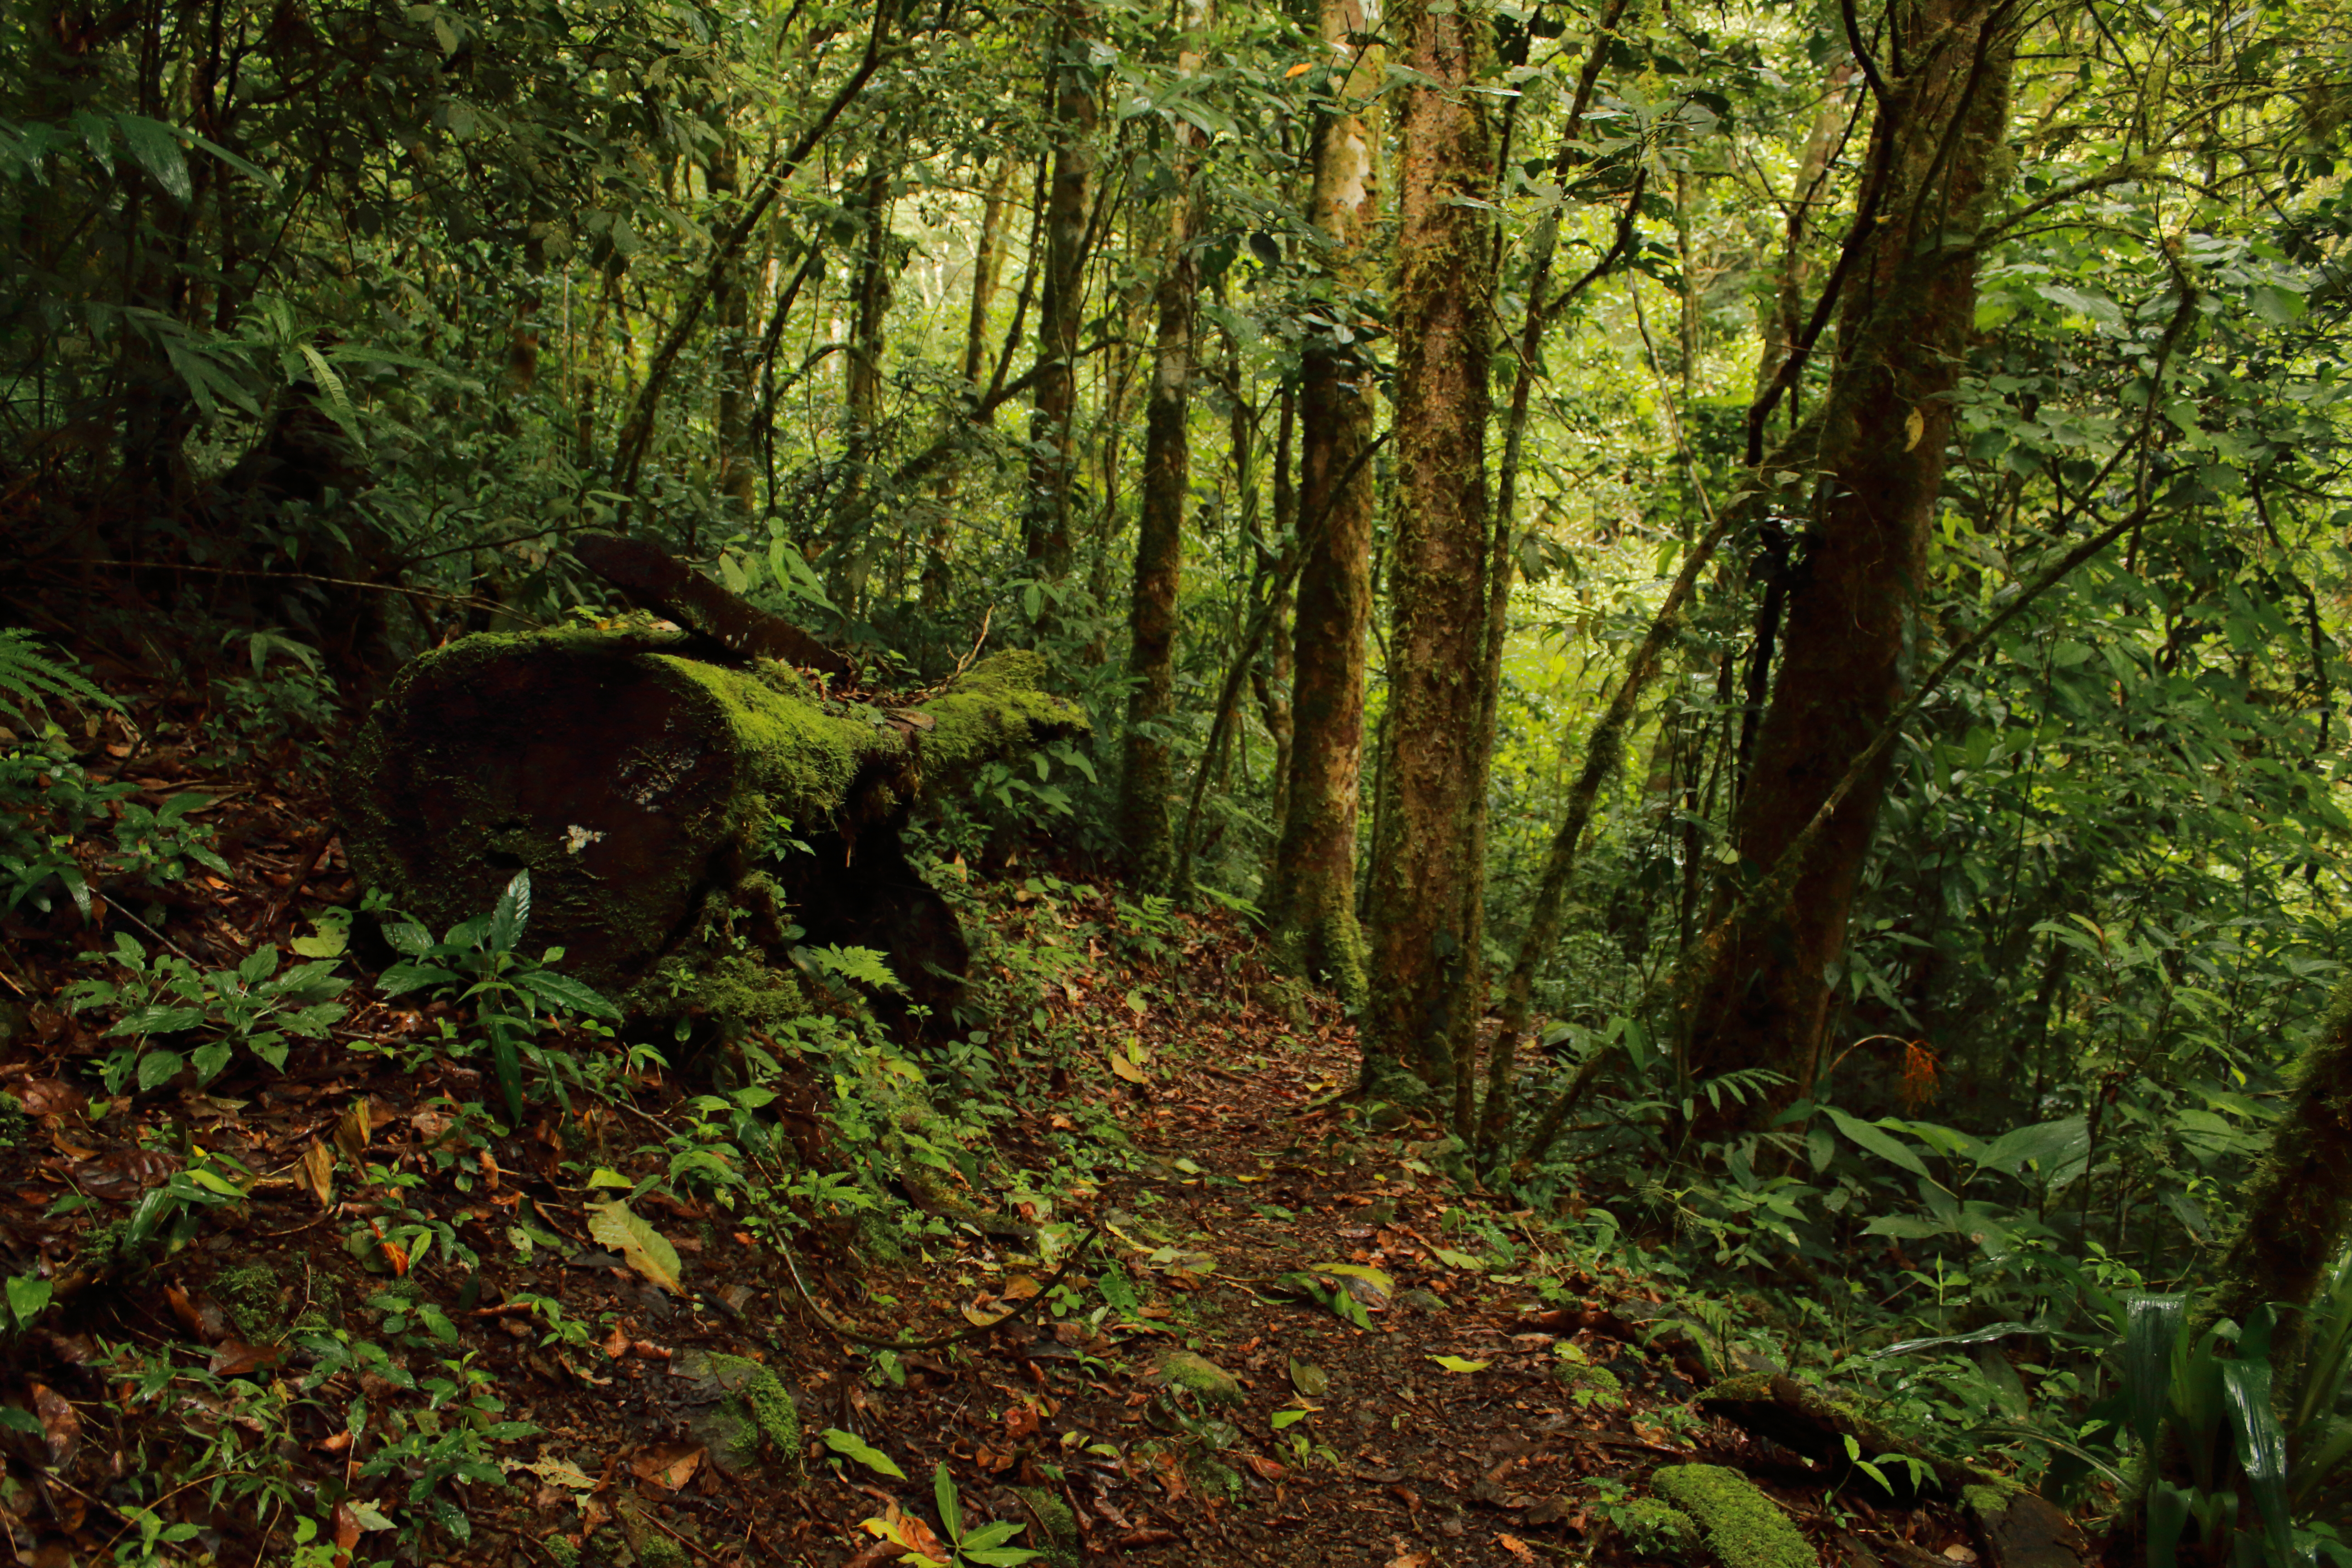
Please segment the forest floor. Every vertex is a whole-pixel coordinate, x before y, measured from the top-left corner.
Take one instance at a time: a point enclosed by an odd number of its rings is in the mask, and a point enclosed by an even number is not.
[[[1544,1222],[1464,1194],[1433,1168],[1441,1137],[1427,1124],[1373,1125],[1345,1095],[1358,1068],[1351,1031],[1320,1003],[1275,1011],[1247,932],[1231,919],[1177,916],[1150,962],[1088,951],[1053,987],[1051,1007],[1076,1056],[1016,1078],[997,1152],[1030,1174],[1023,1200],[987,1198],[900,1244],[821,1223],[779,1243],[669,1181],[702,1086],[651,1067],[511,1136],[460,1111],[495,1095],[478,1067],[421,1049],[437,1018],[355,987],[331,1039],[297,1046],[282,1074],[244,1058],[205,1089],[102,1093],[105,1014],[67,1010],[63,987],[95,972],[96,933],[66,909],[47,923],[12,915],[0,984],[0,1257],[23,1327],[0,1360],[0,1526],[20,1563],[171,1562],[754,1564],[868,1568],[912,1551],[990,1564],[1008,1544],[1107,1563],[1334,1564],[1406,1568],[1635,1560],[1633,1502],[1660,1465],[1734,1465],[1772,1490],[1829,1563],[1973,1562],[1964,1528],[1944,1510],[1876,1510],[1691,1403],[1706,1373],[1690,1325],[1643,1279],[1585,1268]],[[84,764],[161,801],[200,789],[235,875],[184,881],[162,929],[98,914],[215,966],[286,938],[298,909],[356,897],[315,799],[188,751],[100,744]],[[1056,921],[1118,919],[1108,890],[1056,881]],[[601,1225],[618,1187],[672,1250],[674,1290],[657,1242]],[[1010,882],[985,897],[1011,928],[1043,917]]]

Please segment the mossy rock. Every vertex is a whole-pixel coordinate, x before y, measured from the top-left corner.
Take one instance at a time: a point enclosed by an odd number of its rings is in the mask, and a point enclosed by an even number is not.
[[[731,1475],[755,1472],[762,1468],[771,1450],[790,1473],[799,1472],[803,1427],[792,1395],[770,1368],[747,1358],[691,1349],[680,1352],[673,1361],[671,1375],[688,1380],[691,1385],[683,1401],[695,1411],[690,1423],[722,1473]]]
[[[1069,1505],[1058,1495],[1044,1488],[1017,1488],[1013,1490],[1030,1526],[1021,1543],[1030,1550],[1040,1552],[1050,1568],[1076,1568],[1081,1542],[1076,1519]]]
[[[267,1344],[281,1339],[289,1329],[287,1284],[267,1261],[257,1259],[223,1268],[213,1275],[205,1289],[231,1317],[239,1334],[251,1343]]]
[[[1699,1465],[1665,1466],[1651,1475],[1651,1486],[1660,1498],[1698,1525],[1707,1551],[1727,1568],[1820,1568],[1817,1553],[1780,1507],[1744,1475],[1724,1467]]]
[[[1580,1407],[1594,1406],[1605,1410],[1616,1409],[1625,1403],[1622,1384],[1615,1373],[1606,1367],[1562,1361],[1556,1365],[1555,1375],[1570,1389]]]
[[[1190,1351],[1170,1350],[1161,1353],[1156,1367],[1157,1379],[1167,1388],[1185,1390],[1205,1404],[1232,1406],[1244,1403],[1244,1392],[1235,1377],[1202,1355]]]
[[[1937,1454],[1885,1426],[1853,1405],[1786,1374],[1759,1371],[1722,1379],[1698,1395],[1699,1408],[1816,1462],[1840,1467],[1839,1483],[1872,1499],[1908,1506],[1925,1491],[1939,1488],[1949,1494],[1985,1478],[1965,1464]],[[1849,1439],[1885,1478],[1884,1483],[1853,1463],[1847,1447]],[[1918,1466],[1889,1459],[1890,1455],[1918,1461]]]
[[[633,1493],[622,1492],[614,1509],[615,1519],[639,1568],[688,1568],[691,1559],[684,1547],[651,1521],[646,1504]]]

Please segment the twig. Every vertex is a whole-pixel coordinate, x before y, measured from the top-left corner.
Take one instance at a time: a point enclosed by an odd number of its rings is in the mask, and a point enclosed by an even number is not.
[[[823,1327],[848,1342],[900,1352],[915,1352],[944,1348],[1004,1326],[1020,1318],[1050,1295],[1103,1230],[1103,1222],[1097,1221],[1073,1248],[1067,1258],[1035,1293],[992,1321],[930,1341],[907,1342],[864,1335],[835,1321],[813,1297],[800,1277],[790,1249],[772,1244],[772,1249],[784,1261],[798,1293]]]
[[[197,961],[167,937],[121,908],[120,904],[110,901],[108,905],[109,911],[127,921],[173,953],[192,965],[197,965]]]
[[[644,1522],[651,1524],[673,1540],[687,1547],[707,1562],[724,1565],[724,1561],[714,1553],[665,1524],[649,1511],[639,1509],[635,1515]]]

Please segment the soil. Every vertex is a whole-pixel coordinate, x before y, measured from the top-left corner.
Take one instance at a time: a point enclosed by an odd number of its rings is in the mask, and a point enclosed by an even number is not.
[[[1058,1059],[1006,1059],[999,1155],[1040,1190],[989,1214],[912,1186],[939,1222],[890,1259],[889,1226],[816,1224],[773,1246],[710,1202],[646,1185],[633,1209],[677,1249],[678,1289],[657,1288],[595,1208],[667,1173],[666,1136],[693,1121],[703,1083],[652,1068],[627,1074],[612,1098],[542,1107],[521,1135],[467,1142],[449,1105],[497,1100],[484,1071],[430,1053],[444,1012],[353,996],[331,1040],[298,1045],[281,1075],[246,1058],[200,1092],[173,1086],[95,1105],[104,1014],[68,1015],[58,992],[120,929],[220,965],[297,929],[297,910],[357,898],[313,791],[272,789],[256,770],[98,744],[89,763],[149,792],[207,788],[236,877],[183,883],[160,931],[101,902],[94,922],[11,915],[1,977],[15,1002],[0,1085],[23,1109],[0,1116],[0,1272],[49,1281],[53,1301],[5,1352],[0,1524],[22,1563],[96,1563],[151,1534],[156,1561],[292,1562],[299,1521],[316,1522],[313,1563],[391,1559],[445,1563],[703,1563],[870,1568],[944,1531],[936,1477],[944,1466],[966,1524],[1020,1522],[1013,1545],[1043,1548],[1062,1516],[1087,1563],[1360,1564],[1402,1568],[1633,1560],[1616,1504],[1662,1464],[1739,1467],[1775,1493],[1830,1563],[1971,1561],[1966,1530],[1940,1508],[1878,1511],[1696,1407],[1701,1341],[1643,1279],[1582,1269],[1538,1222],[1462,1192],[1438,1172],[1435,1130],[1353,1105],[1354,1039],[1325,1003],[1272,985],[1244,931],[1230,919],[1179,916],[1156,958],[1091,952],[1050,993]],[[1118,920],[1108,889],[1061,885],[1041,900],[1016,872],[978,893],[1005,931]],[[108,1249],[192,1169],[225,1154],[251,1174],[248,1190],[184,1208],[143,1249]],[[1164,1370],[1181,1350],[1232,1380],[1229,1404]],[[797,1435],[761,1410],[753,1363],[772,1371],[797,1412]],[[496,1470],[436,1470],[469,1424]],[[957,1333],[958,1343],[888,1352],[848,1338],[927,1342]],[[549,1300],[588,1335],[569,1344],[550,1330]],[[320,1359],[338,1333],[383,1355]],[[388,1240],[417,1225],[445,1227],[422,1248]]]

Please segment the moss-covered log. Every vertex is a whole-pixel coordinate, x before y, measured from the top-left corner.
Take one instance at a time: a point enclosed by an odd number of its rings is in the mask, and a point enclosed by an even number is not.
[[[486,910],[518,869],[532,873],[531,942],[562,944],[569,967],[597,984],[621,990],[643,978],[693,930],[715,893],[779,902],[815,942],[855,942],[892,952],[919,1001],[927,968],[960,967],[961,942],[950,915],[898,855],[897,829],[915,799],[982,764],[1085,727],[1080,712],[1041,689],[1042,660],[1024,652],[999,654],[907,708],[832,699],[794,668],[761,658],[723,664],[691,656],[709,646],[676,634],[567,631],[467,637],[410,663],[357,731],[340,785],[343,841],[357,874],[436,930]]]

